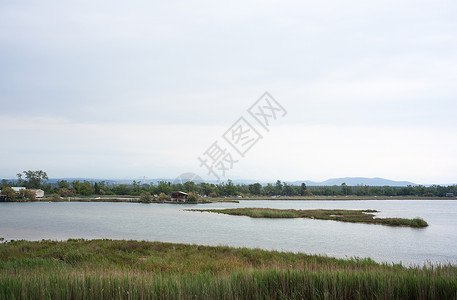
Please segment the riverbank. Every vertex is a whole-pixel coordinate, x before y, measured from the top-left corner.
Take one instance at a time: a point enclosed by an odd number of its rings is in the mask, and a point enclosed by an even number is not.
[[[314,201],[318,200],[333,201],[331,200],[339,201],[346,200],[350,201],[359,200],[457,200],[457,197],[429,197],[407,196],[360,196],[352,195],[350,196],[261,196],[239,197],[216,197],[211,199],[216,200],[270,200],[274,201],[295,200],[302,200]]]
[[[390,299],[394,298],[411,299],[423,298],[455,299],[457,295],[457,266],[437,265],[426,267],[405,267],[401,265],[379,264],[369,259],[338,259],[321,256],[241,248],[219,247],[125,240],[69,240],[64,242],[48,241],[35,242],[17,241],[0,244],[0,299],[153,299],[262,299],[266,298],[279,299],[283,298],[312,299],[320,298],[331,299],[368,299],[377,298]]]
[[[198,204],[221,203],[239,203],[238,199],[208,198],[202,198],[197,201],[193,202],[187,201],[189,202],[166,201],[162,201],[154,200],[147,202],[141,201],[139,197],[119,197],[113,196],[115,197],[68,197],[56,198],[50,197],[38,198],[32,201],[19,199],[11,202],[100,202],[131,203],[156,203],[179,204]],[[8,202],[7,200],[2,202]]]
[[[422,228],[428,226],[427,222],[420,218],[411,219],[399,218],[375,218],[376,210],[348,210],[336,209],[328,210],[322,209],[306,210],[284,209],[260,208],[237,208],[233,209],[189,209],[188,211],[208,212],[241,216],[248,216],[254,218],[302,218],[326,220],[330,220],[344,222],[373,224],[393,226],[404,226],[416,228]]]
[[[409,196],[401,197],[397,196],[393,197],[363,196],[273,196],[275,197],[267,196],[251,196],[247,197],[225,197],[201,198],[196,202],[185,202],[191,204],[220,203],[220,202],[233,203],[239,203],[240,200],[284,201],[285,200],[292,201],[296,200],[305,201],[352,201],[375,200],[457,200],[457,197],[419,197]],[[51,197],[38,198],[33,201],[19,199],[11,202],[93,202],[123,202],[142,203],[139,197],[132,196],[114,195],[112,196],[102,196],[92,197],[88,196],[84,197],[83,196],[77,197],[63,197],[59,199]],[[149,203],[166,203],[181,204],[184,202],[168,201],[152,201]]]

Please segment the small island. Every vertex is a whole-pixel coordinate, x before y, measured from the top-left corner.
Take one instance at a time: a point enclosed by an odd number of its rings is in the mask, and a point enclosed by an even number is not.
[[[344,222],[359,223],[376,224],[392,226],[406,226],[416,228],[428,227],[428,223],[421,218],[408,219],[402,218],[375,218],[374,212],[375,213],[379,211],[369,209],[365,210],[347,210],[333,209],[329,210],[323,209],[306,210],[284,209],[260,208],[236,208],[234,209],[189,209],[189,211],[209,212],[233,215],[246,216],[254,218],[303,218],[327,220],[331,220]]]

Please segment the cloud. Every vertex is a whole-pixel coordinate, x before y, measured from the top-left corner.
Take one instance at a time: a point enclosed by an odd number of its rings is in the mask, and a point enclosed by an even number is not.
[[[306,138],[298,138],[301,131],[312,127],[320,135],[313,136],[315,153],[326,154],[321,163],[325,168],[314,165],[308,179],[323,178],[346,172],[356,175],[374,176],[403,174],[401,179],[439,181],[452,179],[455,159],[437,146],[426,146],[429,152],[409,156],[406,152],[417,153],[400,138],[410,139],[410,132],[420,141],[420,132],[426,132],[424,139],[439,144],[444,140],[455,149],[450,137],[457,128],[454,112],[456,108],[457,51],[455,3],[451,1],[384,1],[378,2],[356,1],[242,1],[219,3],[210,1],[168,2],[133,1],[128,3],[107,1],[48,1],[44,3],[7,1],[0,4],[0,133],[11,141],[12,147],[0,153],[9,159],[0,162],[3,176],[13,176],[18,169],[42,166],[53,173],[123,177],[127,174],[173,174],[179,169],[195,168],[195,157],[237,119],[265,91],[269,91],[290,113],[280,122],[283,148],[273,145],[258,148],[255,158],[246,163],[250,168],[239,168],[238,177],[261,177],[264,173],[276,179],[278,173],[300,177],[294,162],[303,160],[300,151],[284,155],[288,149],[303,149],[309,146]],[[377,147],[386,150],[379,161],[391,160],[401,167],[397,174],[357,154],[357,149],[366,149],[372,139],[383,145],[389,145],[393,136],[401,147]],[[347,138],[352,146],[347,145],[328,128],[350,128]],[[421,178],[417,166],[423,164],[424,157],[434,177]],[[269,170],[261,161],[274,155],[268,149],[275,149],[278,158]],[[327,144],[325,138],[339,141],[341,147],[335,148]],[[338,160],[332,151],[339,153],[347,160]],[[411,140],[420,150],[424,147]]]

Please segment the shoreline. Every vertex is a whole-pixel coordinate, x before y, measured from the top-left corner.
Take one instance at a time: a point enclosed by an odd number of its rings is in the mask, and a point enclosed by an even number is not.
[[[199,204],[222,203],[239,203],[239,201],[247,200],[254,201],[361,201],[380,200],[384,201],[391,200],[395,201],[414,200],[457,200],[457,197],[429,197],[407,196],[403,197],[393,196],[386,197],[382,196],[293,196],[259,197],[226,197],[202,198],[206,200],[200,200],[196,202],[159,201],[142,202],[139,197],[133,197],[114,196],[110,197],[74,197],[57,199],[47,198],[42,198],[32,201],[28,200],[8,201],[1,201],[0,203],[29,202],[110,202],[117,203],[121,202],[130,203],[141,203],[148,204],[153,203],[176,204]]]

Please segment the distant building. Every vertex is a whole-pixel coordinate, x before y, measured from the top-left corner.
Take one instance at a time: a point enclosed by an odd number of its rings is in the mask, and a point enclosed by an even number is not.
[[[18,192],[23,189],[26,189],[26,187],[10,187],[16,192]]]
[[[455,197],[454,193],[446,193],[446,197]]]
[[[35,197],[38,198],[43,198],[44,196],[44,191],[40,189],[30,189],[31,192],[35,193]]]
[[[181,202],[186,202],[188,199],[188,194],[184,192],[178,191],[177,192],[173,192],[171,195],[171,199],[172,201]]]

